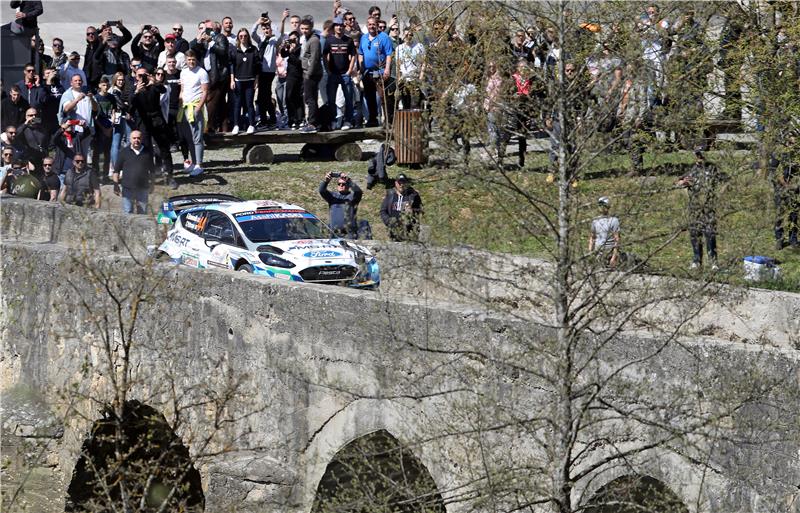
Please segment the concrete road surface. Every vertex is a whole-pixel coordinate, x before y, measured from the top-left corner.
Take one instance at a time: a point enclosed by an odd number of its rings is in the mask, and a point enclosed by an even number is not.
[[[77,51],[83,56],[85,48],[85,28],[89,25],[98,26],[107,20],[122,19],[126,27],[135,35],[142,24],[157,25],[163,34],[170,31],[173,23],[180,22],[184,27],[184,36],[188,41],[196,36],[197,23],[204,19],[220,20],[225,16],[231,16],[234,21],[234,32],[243,27],[250,28],[261,12],[269,12],[274,24],[279,24],[282,11],[288,6],[292,14],[313,16],[316,28],[321,28],[322,22],[332,16],[332,0],[318,1],[307,1],[288,0],[280,2],[240,1],[199,1],[193,0],[147,1],[114,0],[98,1],[44,1],[44,13],[39,19],[40,31],[49,55],[53,36],[64,39],[66,52]],[[402,12],[400,1],[363,1],[343,0],[343,5],[355,13],[358,21],[363,25],[366,21],[369,5],[380,6],[385,17]],[[4,0],[0,6],[3,24],[9,22],[14,12]]]

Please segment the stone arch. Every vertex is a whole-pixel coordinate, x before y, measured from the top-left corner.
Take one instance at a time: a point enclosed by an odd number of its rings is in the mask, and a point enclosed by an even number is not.
[[[384,428],[355,439],[338,451],[327,467],[318,485],[311,512],[316,513],[341,512],[373,512],[380,513],[445,512],[444,502],[435,482],[425,466],[413,453]]]
[[[166,500],[171,500],[167,510],[173,511],[202,512],[205,502],[199,473],[194,466],[188,449],[170,427],[163,415],[153,408],[136,400],[124,402],[122,418],[119,423],[112,408],[107,406],[101,410],[101,418],[94,422],[88,437],[83,442],[80,456],[75,466],[67,492],[65,512],[111,510],[110,504],[121,505],[121,480],[125,483],[126,495],[138,504],[144,496],[147,505],[156,509]],[[117,436],[117,426],[121,426],[121,436]]]
[[[646,475],[625,475],[615,479],[598,489],[588,503],[585,509],[586,513],[688,513],[688,509],[679,496],[665,484],[657,479]]]

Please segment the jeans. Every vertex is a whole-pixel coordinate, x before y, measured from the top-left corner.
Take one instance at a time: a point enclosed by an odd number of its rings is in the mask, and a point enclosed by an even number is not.
[[[344,116],[344,121],[353,125],[355,118],[355,111],[353,98],[354,94],[354,89],[352,79],[348,74],[328,74],[327,87],[328,107],[330,111],[330,120],[336,120],[336,104],[337,88],[341,85],[345,101]]]
[[[701,237],[705,239],[706,245],[706,251],[711,262],[715,264],[717,259],[716,244],[716,223],[711,221],[695,221],[690,223],[689,230],[690,237],[693,253],[693,262],[698,264],[702,263],[702,259],[703,247]]]
[[[213,84],[209,84],[206,106],[208,114],[208,126],[210,131],[224,130],[228,128],[227,123],[227,116],[225,98],[226,90],[229,89],[229,77]]]
[[[798,233],[800,226],[798,219],[798,213],[800,210],[800,190],[786,190],[777,182],[773,184],[774,190],[774,202],[776,213],[774,228],[775,240],[784,243],[784,220],[788,221],[788,244],[793,245],[798,245]]]
[[[115,166],[119,153],[121,147],[123,147],[122,142],[125,141],[125,146],[127,146],[132,129],[130,124],[126,119],[122,118],[118,124],[113,125],[112,133],[111,154],[111,162],[112,166]]]
[[[279,77],[276,86],[276,96],[278,108],[285,118],[287,116],[286,93],[286,77]]]
[[[204,119],[202,113],[199,115],[195,115],[194,122],[189,122],[186,116],[181,123],[185,123],[185,129],[187,134],[190,134],[191,139],[194,146],[194,159],[193,164],[199,166],[203,163],[204,145],[203,135],[204,131]]]
[[[122,186],[122,193],[123,213],[129,213],[144,214],[147,208],[148,196],[148,189],[129,188]]]
[[[233,100],[233,114],[232,116],[233,126],[239,126],[241,111],[243,106],[246,107],[246,117],[248,126],[255,125],[254,91],[255,85],[255,80],[235,81],[235,92]]]
[[[303,122],[305,116],[304,112],[303,97],[303,82],[302,77],[292,76],[287,76],[285,87],[285,98],[289,125],[299,124]]]
[[[274,124],[277,120],[275,112],[275,107],[272,101],[272,84],[275,77],[275,72],[260,72],[258,79],[258,90],[257,103],[261,124]]]
[[[323,75],[304,78],[303,83],[303,96],[307,111],[307,120],[309,124],[319,128],[320,124],[320,120],[318,104],[319,85]]]

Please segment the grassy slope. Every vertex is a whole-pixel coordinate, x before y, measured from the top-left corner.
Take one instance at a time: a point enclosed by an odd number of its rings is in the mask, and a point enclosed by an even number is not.
[[[431,227],[431,240],[437,244],[448,245],[463,244],[490,250],[546,257],[553,241],[531,215],[532,208],[524,203],[519,193],[486,182],[486,175],[480,168],[467,175],[440,166],[407,172],[416,178],[415,186],[422,196],[425,208],[425,223]],[[671,186],[675,178],[692,163],[690,154],[657,155],[646,155],[645,167],[653,171],[652,176],[632,179],[619,172],[627,169],[627,160],[622,157],[607,157],[591,163],[592,177],[578,183],[575,192],[579,247],[584,248],[590,219],[597,214],[593,204],[599,195],[612,197],[613,210],[622,220],[624,249],[644,256],[665,242],[685,220],[686,192]],[[730,152],[710,156],[731,178],[720,191],[718,246],[722,265],[730,270],[721,278],[740,283],[741,256],[754,254],[777,257],[782,261],[783,281],[759,286],[800,291],[800,251],[788,249],[776,252],[772,234],[773,210],[770,184],[749,167],[752,157]],[[316,192],[323,174],[330,170],[350,173],[363,186],[366,175],[366,163],[301,162],[290,156],[268,167],[243,165],[237,162],[241,151],[228,149],[211,152],[207,168],[213,174],[200,184],[181,187],[180,193],[226,191],[248,198],[271,198],[300,204],[324,218],[328,207]],[[557,188],[546,180],[544,155],[530,153],[528,170],[489,177],[502,185],[511,179],[519,190],[539,200],[554,202]],[[651,260],[651,267],[657,271],[685,274],[692,257],[687,232],[681,232]],[[385,239],[387,235],[378,215],[384,193],[381,188],[366,192],[359,211],[360,217],[369,220],[376,238]]]

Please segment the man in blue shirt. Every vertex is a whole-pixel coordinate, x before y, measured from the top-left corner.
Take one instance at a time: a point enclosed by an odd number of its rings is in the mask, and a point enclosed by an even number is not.
[[[370,17],[367,21],[367,34],[362,34],[358,50],[359,63],[363,73],[364,94],[369,112],[368,117],[367,127],[373,127],[378,126],[378,107],[376,94],[380,94],[386,106],[388,124],[392,121],[394,104],[383,97],[383,91],[390,88],[391,65],[393,52],[393,43],[387,34],[383,32],[378,32],[378,18]]]

